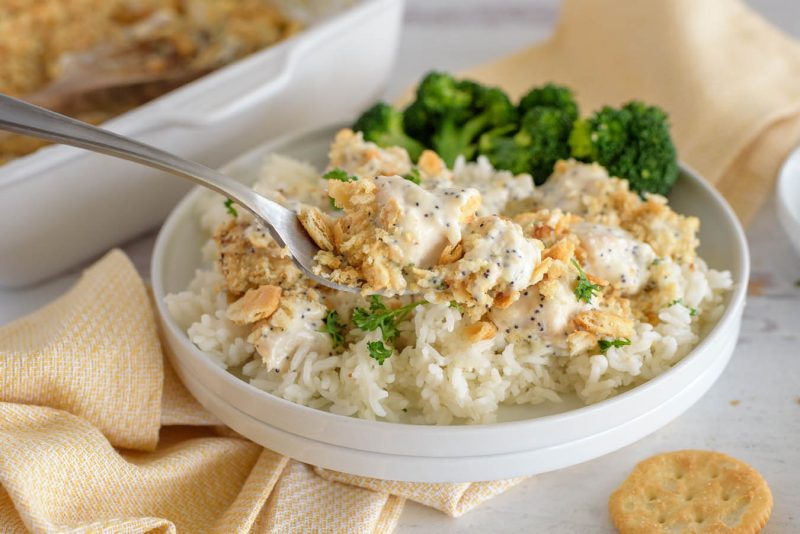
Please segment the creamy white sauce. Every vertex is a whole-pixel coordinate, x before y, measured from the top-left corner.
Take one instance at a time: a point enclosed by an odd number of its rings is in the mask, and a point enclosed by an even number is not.
[[[586,213],[584,199],[599,196],[603,184],[609,177],[606,171],[603,167],[596,165],[577,165],[560,174],[554,174],[541,186],[536,189],[536,199],[539,207],[551,209],[558,208],[563,211],[580,215]]]
[[[459,221],[464,207],[472,198],[481,196],[477,190],[470,188],[441,188],[433,192],[399,176],[379,176],[374,179],[378,188],[377,201],[381,206],[394,198],[401,206],[403,214],[398,224],[396,245],[400,248],[406,261],[424,269],[434,267],[446,245],[456,245],[461,239],[461,227]]]
[[[582,222],[572,226],[572,232],[578,236],[587,254],[585,269],[589,273],[607,280],[613,286],[620,290],[623,295],[631,295],[637,293],[647,281],[649,277],[649,269],[657,255],[649,245],[633,238],[629,233],[624,230],[603,225]]]
[[[506,309],[491,309],[490,318],[501,332],[508,334],[516,334],[524,338],[539,338],[556,345],[563,345],[569,332],[569,322],[573,315],[590,308],[588,304],[578,301],[572,288],[566,281],[562,281],[552,298],[545,299],[539,292],[538,288],[534,286],[530,287],[523,292],[519,299]]]
[[[511,289],[521,290],[527,287],[530,283],[534,268],[541,261],[541,252],[538,241],[526,238],[520,226],[506,219],[488,217],[477,220],[470,224],[470,233],[465,240],[465,254],[462,262],[466,265],[482,265],[482,271],[470,288],[470,292],[476,297],[489,288],[506,285]]]

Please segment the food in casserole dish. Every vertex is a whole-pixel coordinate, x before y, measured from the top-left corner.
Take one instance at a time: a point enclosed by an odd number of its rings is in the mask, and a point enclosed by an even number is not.
[[[269,0],[11,0],[0,3],[0,33],[6,37],[0,41],[0,92],[28,100],[95,124],[109,119],[239,58],[291,36],[301,28],[300,23],[289,18]],[[45,143],[28,137],[4,134],[0,139],[0,163],[31,153]]]

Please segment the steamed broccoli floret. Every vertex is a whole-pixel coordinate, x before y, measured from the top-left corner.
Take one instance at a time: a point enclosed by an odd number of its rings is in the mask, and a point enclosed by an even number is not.
[[[567,112],[556,108],[536,107],[528,111],[522,119],[519,131],[511,136],[495,135],[491,132],[481,137],[480,152],[488,157],[496,168],[505,169],[517,174],[525,172],[530,173],[537,185],[544,183],[549,177],[556,162],[569,157],[570,151],[568,141],[572,126],[572,122]]]
[[[373,142],[382,147],[397,146],[405,148],[413,161],[417,159],[424,148],[422,144],[405,133],[402,112],[383,102],[379,102],[364,112],[353,125],[353,130],[362,131],[365,140]]]
[[[516,122],[516,110],[507,95],[500,89],[487,87],[468,80],[459,81],[446,74],[433,72],[427,75],[420,84],[417,90],[416,100],[403,112],[409,134],[420,140],[439,154],[448,166],[452,166],[457,156],[462,155],[469,159],[475,155],[477,141],[481,133]]]
[[[579,111],[571,90],[554,84],[547,85],[533,89],[522,98],[519,107],[519,113],[523,117],[518,131],[514,133],[500,129],[488,132],[481,137],[479,148],[480,153],[486,155],[496,168],[505,169],[517,174],[526,172],[532,175],[537,185],[545,182],[551,174],[556,161],[570,157],[568,141],[574,120]]]
[[[404,111],[404,118],[407,131],[411,136],[429,146],[432,136],[445,116],[451,116],[460,123],[469,118],[471,98],[471,94],[464,87],[460,87],[458,81],[448,74],[436,72],[430,72],[423,79],[417,88],[415,101]]]
[[[575,100],[572,90],[566,87],[549,83],[543,86],[534,88],[521,98],[518,107],[520,116],[524,116],[529,110],[539,107],[555,108],[564,111],[572,122],[578,118],[578,106]]]
[[[495,168],[510,171],[515,174],[528,173],[530,166],[530,157],[529,152],[516,142],[514,134],[516,126],[509,126],[490,131],[481,135],[478,146],[479,153],[487,157]]]
[[[586,161],[595,161],[605,167],[611,175],[627,179],[632,190],[641,193],[648,192],[667,196],[678,176],[678,167],[676,151],[670,135],[668,117],[660,108],[633,101],[618,109],[606,106],[589,118],[577,121],[569,139],[572,157]]]
[[[552,173],[555,163],[570,156],[568,141],[572,127],[572,121],[569,114],[561,109],[544,107],[534,107],[524,117],[519,131],[515,136],[517,143],[528,151],[530,159],[528,172],[532,175],[536,184],[540,185],[546,181]]]

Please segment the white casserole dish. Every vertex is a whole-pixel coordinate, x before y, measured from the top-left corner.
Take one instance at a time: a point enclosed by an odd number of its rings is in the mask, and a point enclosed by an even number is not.
[[[748,249],[742,228],[723,197],[685,166],[670,199],[677,211],[702,217],[700,253],[712,268],[730,270],[735,287],[727,297],[727,310],[689,355],[665,373],[644,384],[605,401],[584,408],[577,400],[548,405],[503,407],[497,424],[458,426],[422,426],[369,421],[336,415],[295,404],[257,389],[217,366],[193,344],[168,313],[163,296],[184,289],[200,263],[200,248],[205,239],[191,210],[202,191],[191,192],[173,211],[158,236],[151,264],[152,284],[172,363],[188,388],[203,405],[231,427],[264,446],[300,460],[331,469],[380,478],[434,482],[474,481],[534,474],[569,466],[616,450],[651,433],[681,414],[708,390],[727,364],[738,337],[749,270]],[[254,181],[264,156],[272,151],[305,160],[322,168],[335,129],[330,128],[281,139],[249,152],[224,168],[229,174],[248,182]]]
[[[364,0],[360,2],[313,0],[303,3],[303,8],[285,1],[291,13],[304,10],[311,25],[296,36],[254,54],[105,123],[103,127],[215,167],[244,151],[280,134],[351,117],[381,94],[392,70],[401,27],[403,0]],[[50,146],[0,167],[0,286],[22,286],[42,280],[157,226],[189,188],[188,183],[146,167],[65,146]]]

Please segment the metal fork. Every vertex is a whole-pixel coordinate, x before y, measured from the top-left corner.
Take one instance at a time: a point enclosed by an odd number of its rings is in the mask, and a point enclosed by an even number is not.
[[[0,129],[77,147],[146,165],[187,179],[228,197],[247,210],[267,226],[272,236],[279,245],[287,247],[295,263],[304,275],[325,286],[342,291],[358,292],[360,288],[338,284],[313,273],[314,257],[319,248],[305,231],[294,212],[262,196],[243,184],[215,170],[195,162],[187,160],[157,148],[5,95],[0,94]]]

